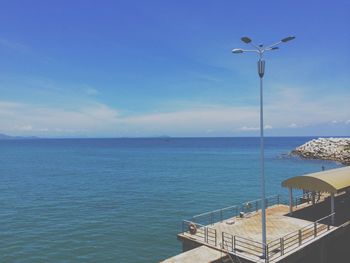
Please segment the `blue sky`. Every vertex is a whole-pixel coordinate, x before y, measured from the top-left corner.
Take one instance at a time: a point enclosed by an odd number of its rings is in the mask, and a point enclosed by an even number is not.
[[[239,37],[247,35],[258,43],[270,44],[288,35],[295,35],[297,39],[281,46],[280,50],[266,55],[265,98],[266,135],[350,135],[350,30],[349,1],[242,1],[86,1],[2,1],[0,12],[0,132],[15,135],[37,135],[47,137],[103,137],[168,135],[173,136],[253,136],[258,134],[259,118],[259,94],[256,67],[257,57],[253,54],[234,55],[230,52],[233,47],[245,47]]]

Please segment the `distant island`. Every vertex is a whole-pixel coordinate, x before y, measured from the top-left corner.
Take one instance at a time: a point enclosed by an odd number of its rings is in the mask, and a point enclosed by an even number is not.
[[[4,134],[0,134],[0,140],[7,140],[22,139],[39,139],[39,137],[33,136],[12,136]]]
[[[290,154],[299,156],[303,158],[314,159],[330,160],[339,162],[345,165],[350,165],[350,138],[320,138],[309,141],[293,150]]]

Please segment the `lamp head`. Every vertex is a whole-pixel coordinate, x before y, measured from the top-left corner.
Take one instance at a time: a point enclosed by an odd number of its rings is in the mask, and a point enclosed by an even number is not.
[[[295,36],[289,36],[287,37],[282,39],[281,42],[285,42],[284,43],[292,40],[295,39]]]
[[[233,48],[232,53],[236,54],[243,53],[243,50],[241,49],[234,49]]]
[[[247,44],[251,43],[252,40],[248,37],[242,37],[241,40],[245,43]]]

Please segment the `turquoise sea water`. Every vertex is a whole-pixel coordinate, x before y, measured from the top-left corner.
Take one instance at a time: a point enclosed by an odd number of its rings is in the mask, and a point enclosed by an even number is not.
[[[176,239],[176,234],[181,230],[181,220],[196,214],[258,198],[260,194],[259,179],[259,138],[157,138],[153,139],[51,139],[29,140],[0,140],[0,262],[156,262],[181,252],[180,244]],[[266,174],[268,194],[286,194],[287,190],[280,187],[281,181],[288,177],[321,170],[321,167],[332,168],[338,165],[332,162],[305,160],[283,156],[293,148],[312,138],[299,137],[295,138],[266,138]]]

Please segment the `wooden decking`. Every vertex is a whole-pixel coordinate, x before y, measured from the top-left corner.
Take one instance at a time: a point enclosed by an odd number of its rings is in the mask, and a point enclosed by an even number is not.
[[[276,206],[269,207],[266,211],[267,221],[266,219],[267,242],[273,241],[299,229],[303,228],[311,223],[310,221],[303,220],[287,216],[289,210],[288,206],[284,205],[274,205]],[[219,222],[209,226],[217,230],[217,234],[219,235],[223,232],[236,236],[239,236],[261,242],[261,211],[246,215],[242,218],[234,218],[227,220],[223,222]]]

